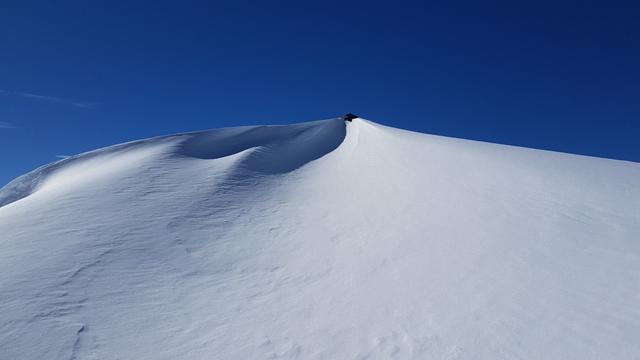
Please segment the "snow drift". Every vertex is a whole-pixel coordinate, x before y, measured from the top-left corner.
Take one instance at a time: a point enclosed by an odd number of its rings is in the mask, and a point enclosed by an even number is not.
[[[240,127],[161,137],[123,144],[83,154],[42,167],[13,181],[0,191],[0,359],[604,359],[635,359],[640,353],[640,164],[425,135],[386,127],[359,118],[347,124],[341,118],[286,126]]]

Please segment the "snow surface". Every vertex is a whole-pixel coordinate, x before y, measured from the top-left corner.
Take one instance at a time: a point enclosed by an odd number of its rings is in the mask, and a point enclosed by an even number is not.
[[[389,128],[360,118],[348,123],[334,119],[286,126],[239,127],[155,138],[111,147],[65,159],[18,178],[0,190],[0,359],[640,359],[640,164],[433,136]]]

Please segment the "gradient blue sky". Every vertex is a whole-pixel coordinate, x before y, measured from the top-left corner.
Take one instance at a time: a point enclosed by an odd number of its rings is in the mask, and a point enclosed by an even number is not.
[[[384,124],[429,133],[640,162],[640,11],[635,2],[453,1],[390,2],[306,1],[152,1],[4,1],[0,13],[0,185],[61,155],[69,155],[120,142],[164,134],[235,125],[291,123],[333,117],[349,111]]]

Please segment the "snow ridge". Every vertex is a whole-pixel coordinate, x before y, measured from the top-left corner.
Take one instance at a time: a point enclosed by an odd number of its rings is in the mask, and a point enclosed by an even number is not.
[[[237,165],[247,171],[268,174],[276,174],[289,172],[336,149],[345,136],[345,125],[341,118],[332,119],[288,126],[251,126],[216,130],[160,137],[117,145],[70,157],[41,167],[12,181],[0,190],[0,207],[24,198],[35,192],[48,177],[64,167],[70,167],[102,157],[111,157],[150,146],[155,143],[170,142],[179,149],[172,155],[206,159],[217,159],[247,151],[251,152]],[[304,151],[298,150],[304,147]]]

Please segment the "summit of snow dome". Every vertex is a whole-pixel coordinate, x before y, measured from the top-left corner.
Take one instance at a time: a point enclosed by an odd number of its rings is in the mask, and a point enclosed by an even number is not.
[[[640,164],[428,135],[391,128],[356,117],[351,123],[340,118],[285,126],[247,126],[159,137],[100,149],[47,165],[14,180],[0,191],[0,357],[10,359],[440,359],[632,359],[640,353]]]

